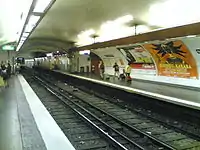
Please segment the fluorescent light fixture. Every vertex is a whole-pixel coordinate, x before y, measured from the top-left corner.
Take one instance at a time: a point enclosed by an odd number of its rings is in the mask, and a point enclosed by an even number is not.
[[[26,24],[25,32],[31,32],[32,30],[35,26],[39,20],[40,18],[40,16],[36,16],[32,15],[29,20],[27,26]]]
[[[17,47],[16,51],[19,51],[22,46],[24,42],[25,41],[21,40],[20,41]]]
[[[32,30],[35,26],[39,20],[40,18],[40,16],[36,16],[32,15],[33,16],[30,16],[29,20],[25,28],[25,31],[22,35],[21,39],[20,40],[19,44],[17,48],[17,51],[19,51],[19,50],[25,41],[29,34]],[[27,32],[30,32],[28,33],[24,33]]]
[[[26,39],[26,37],[21,37],[20,41],[25,41]]]
[[[25,40],[23,39],[21,39],[19,43],[24,43]]]
[[[20,41],[19,44],[20,47],[23,45],[24,41]]]
[[[28,37],[29,33],[24,33],[23,32],[22,37]]]
[[[17,48],[16,51],[19,51],[23,43],[19,43]]]
[[[40,18],[40,16],[37,16],[31,15],[29,20],[28,23],[28,24],[32,25],[36,25],[37,21],[38,22]]]
[[[29,34],[34,28],[37,24],[40,19],[40,16],[36,15],[32,15],[31,14],[30,18],[27,18],[30,20],[26,20],[29,22],[27,24],[23,26],[23,28],[21,32],[29,32],[27,33],[23,33],[22,37],[26,37],[26,39],[29,35]],[[54,0],[38,0],[34,1],[36,2],[35,7],[32,11],[31,9],[32,12],[31,13],[33,14],[34,12],[39,13],[43,13],[47,10],[50,5],[50,4],[54,4],[52,2],[56,1]],[[21,41],[20,41],[17,48],[17,51],[19,51],[19,49],[23,46],[24,40],[23,42]],[[23,0],[26,1],[31,1],[33,2],[33,0]],[[21,15],[21,19],[23,16],[23,12]],[[31,6],[29,9],[32,8]],[[30,3],[33,4],[34,4],[34,3]],[[28,16],[28,11],[27,14]],[[17,34],[20,35],[22,34]],[[19,40],[21,40],[20,38]],[[18,5],[18,2],[17,3]]]
[[[52,0],[37,0],[37,2],[34,10],[32,11],[34,12],[38,12],[43,13],[50,4]]]
[[[25,31],[27,32],[31,32],[34,27],[35,26],[26,25]]]

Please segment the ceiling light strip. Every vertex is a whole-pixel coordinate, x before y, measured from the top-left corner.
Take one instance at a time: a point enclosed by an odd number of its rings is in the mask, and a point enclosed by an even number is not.
[[[27,23],[28,23],[30,16],[36,4],[36,1],[38,0],[33,0],[30,8],[25,22],[22,30],[20,34],[20,37],[17,44],[17,50],[16,51],[20,50],[19,49],[19,45],[20,45],[22,44],[19,44],[20,42],[24,31]],[[21,47],[22,46],[20,46],[20,47]]]
[[[16,51],[18,51],[22,48],[25,43],[29,38],[32,33],[38,25],[49,10],[55,2],[57,0],[51,0],[51,1],[48,5],[44,11],[44,13],[38,12],[33,12],[35,8],[35,6],[38,4],[34,3],[34,7],[32,8],[31,9],[29,16],[25,25],[24,26],[22,33],[22,35],[21,34],[20,39],[18,43],[18,45]],[[27,25],[29,24],[30,18],[32,16],[39,16],[39,14],[41,14],[39,19],[36,23],[32,28],[31,31],[25,31]],[[25,33],[29,32],[28,36],[26,37],[25,41],[21,41],[21,37],[23,35],[24,31]],[[34,0],[35,2],[38,1],[43,1],[41,0]],[[20,41],[22,42],[21,43],[23,44],[19,44]],[[37,15],[33,15],[36,13],[37,13]]]
[[[50,6],[52,2],[52,0],[38,0],[34,9],[33,12],[39,13],[43,13],[47,11],[49,5]]]

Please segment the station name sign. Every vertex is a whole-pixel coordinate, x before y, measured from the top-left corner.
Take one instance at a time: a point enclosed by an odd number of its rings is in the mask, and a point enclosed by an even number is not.
[[[3,47],[2,45],[2,50],[9,51],[14,51],[15,50],[15,46],[11,45],[4,45]]]

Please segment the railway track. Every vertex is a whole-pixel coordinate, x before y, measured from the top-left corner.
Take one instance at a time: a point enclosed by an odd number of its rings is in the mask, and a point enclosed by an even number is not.
[[[96,96],[100,98],[108,101],[112,103],[116,104],[124,109],[128,109],[136,113],[138,113],[151,119],[152,120],[161,124],[168,128],[171,128],[176,131],[179,132],[186,134],[194,139],[195,139],[200,142],[200,121],[199,112],[193,110],[189,110],[185,108],[181,108],[167,104],[162,103],[158,104],[157,104],[155,100],[155,105],[152,105],[152,103],[148,104],[140,103],[140,99],[142,102],[145,97],[133,97],[129,95],[126,99],[126,95],[122,92],[122,96],[118,97],[119,93],[113,94],[118,91],[113,92],[111,88],[111,93],[109,93],[109,89],[100,87],[100,89],[98,88],[99,86],[95,84],[94,86],[91,86],[90,83],[85,85],[86,84],[80,84],[79,80],[72,80],[72,81],[61,77],[62,82],[70,84],[74,86],[74,85],[81,90],[85,92]],[[52,78],[52,82],[55,78],[53,79],[51,74],[46,74],[46,75]],[[150,99],[146,98],[146,102],[153,101]],[[115,96],[118,95],[117,97]]]
[[[147,149],[150,150],[157,149],[161,149],[165,150],[170,149],[174,149],[166,145],[163,147],[164,143],[151,139],[146,139],[139,131],[135,132],[131,132],[126,124],[118,120],[118,122],[115,117],[102,112],[102,111],[95,109],[91,110],[91,108],[87,108],[87,106],[80,103],[80,102],[76,101],[73,96],[60,93],[60,88],[56,89],[55,85],[52,87],[47,84],[43,81],[41,79],[37,78],[37,80],[39,80],[41,85],[42,85],[47,89],[53,94],[57,96],[63,103],[67,105],[74,110],[76,110],[76,113],[83,117],[83,118],[89,122],[91,127],[94,128],[98,129],[106,138],[113,142],[117,149],[137,149],[143,150]]]
[[[27,77],[26,78],[27,80],[38,96],[49,112],[55,120],[65,134],[76,149],[77,150],[86,150],[90,149],[97,150],[126,150],[126,148],[112,139],[102,130],[91,121],[85,116],[78,111],[78,110],[73,108],[64,102],[61,97],[57,95],[47,87],[44,86],[46,85],[41,86],[41,84],[38,84],[33,80]]]
[[[139,114],[143,116],[151,119],[167,127],[177,131],[177,132],[181,132],[187,134],[187,136],[191,136],[192,137],[198,141],[200,140],[200,133],[199,120],[198,120],[199,118],[200,117],[195,114],[191,114],[191,119],[192,121],[182,118],[174,118],[176,117],[170,118],[169,116],[161,114],[156,113],[150,110],[142,108],[141,106],[139,107],[135,106],[135,105],[130,103],[128,104],[123,100],[118,99],[114,97],[110,97],[110,96],[98,93],[90,89],[90,90],[86,88],[83,86],[75,86],[77,87],[83,91],[87,93],[95,95],[95,96],[110,102],[113,104],[117,104],[119,106],[123,109],[127,109]],[[196,121],[194,124],[194,117]],[[62,86],[62,84],[59,85]]]
[[[99,122],[95,122],[99,127],[119,143],[121,143],[125,148],[130,149],[145,149],[149,150],[154,149],[185,149],[192,149],[199,150],[200,143],[192,138],[171,129],[169,129],[158,123],[149,118],[145,117],[140,114],[131,112],[98,97],[91,95],[73,87],[65,84],[65,89],[62,83],[55,83],[57,82],[52,83],[47,80],[45,81],[37,77],[37,80],[40,80],[41,83],[52,90],[60,96],[66,99],[72,103],[73,107],[79,107],[80,111],[84,111],[90,114],[84,116],[94,115],[96,119],[100,119],[101,123]],[[118,133],[121,137],[121,138],[116,137],[111,133],[114,131],[118,131],[114,133]],[[128,140],[124,144],[124,139]],[[124,138],[122,141],[122,136]],[[110,128],[108,131],[108,127]],[[103,127],[102,122],[104,125]],[[106,130],[105,125],[107,128]]]

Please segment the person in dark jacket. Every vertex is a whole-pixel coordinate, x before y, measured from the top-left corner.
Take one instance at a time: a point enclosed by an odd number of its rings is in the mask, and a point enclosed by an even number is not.
[[[119,66],[115,61],[114,67],[113,65],[114,71],[114,77],[116,77],[117,76],[119,80],[120,76],[119,71]]]
[[[4,85],[7,86],[8,86],[8,82],[7,81],[8,77],[7,73],[7,69],[4,63],[2,63],[1,66],[1,75],[4,81]]]
[[[9,79],[11,76],[11,66],[9,62],[7,68],[7,73]]]

